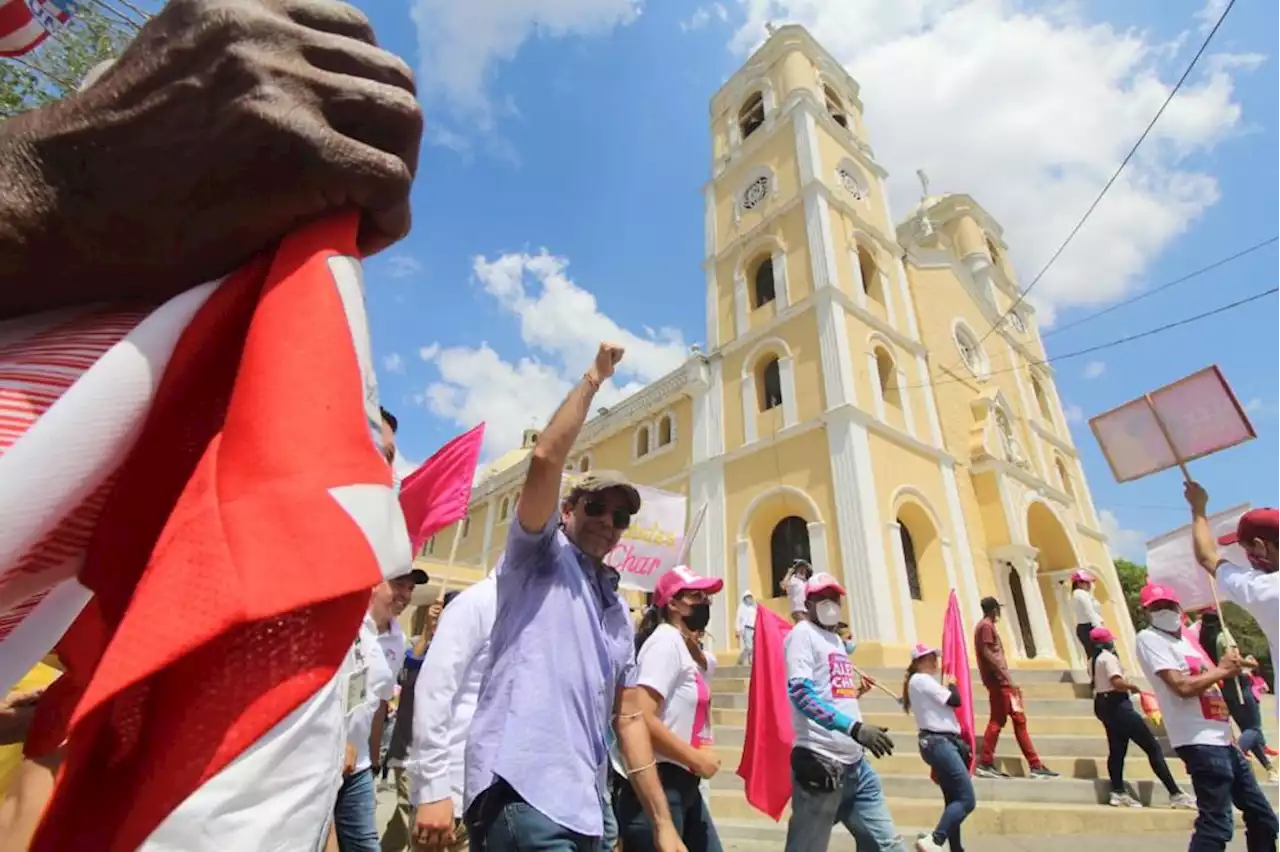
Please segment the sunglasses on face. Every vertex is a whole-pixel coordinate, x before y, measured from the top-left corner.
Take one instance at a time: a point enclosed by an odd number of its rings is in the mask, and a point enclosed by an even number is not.
[[[588,517],[597,518],[604,516],[608,511],[605,502],[601,500],[589,500],[583,503],[583,511]],[[625,530],[630,526],[631,514],[624,509],[613,509],[611,516],[613,527],[620,531]]]

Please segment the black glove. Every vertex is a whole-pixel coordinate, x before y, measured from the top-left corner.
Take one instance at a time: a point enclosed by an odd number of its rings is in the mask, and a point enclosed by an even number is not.
[[[886,730],[877,726],[860,722],[855,722],[849,732],[851,738],[868,750],[877,758],[881,758],[887,755],[892,755],[894,744]]]

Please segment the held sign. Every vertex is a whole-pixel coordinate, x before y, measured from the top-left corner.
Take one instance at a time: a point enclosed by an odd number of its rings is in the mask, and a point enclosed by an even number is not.
[[[1117,482],[1127,482],[1177,466],[1255,438],[1256,433],[1218,367],[1212,366],[1091,419],[1090,424]]]
[[[658,579],[668,570],[677,564],[685,534],[687,515],[687,500],[686,496],[639,485],[635,485],[641,497],[641,509],[622,536],[617,547],[605,557],[605,563],[620,571],[620,585],[625,588],[649,592],[653,590]],[[562,479],[561,493],[566,496],[581,476],[565,474]]]
[[[1177,592],[1185,610],[1192,611],[1214,605],[1212,579],[1195,558],[1190,525],[1185,525],[1147,542],[1147,572],[1149,581],[1169,586]],[[1240,517],[1251,508],[1247,503],[1207,517],[1214,538],[1235,531]],[[1238,565],[1248,565],[1247,558],[1237,543],[1220,549],[1220,556]]]

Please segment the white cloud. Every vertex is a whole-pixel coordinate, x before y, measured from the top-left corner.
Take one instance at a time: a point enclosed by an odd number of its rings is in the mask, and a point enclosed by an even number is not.
[[[1103,509],[1099,513],[1099,522],[1103,533],[1107,535],[1110,550],[1115,555],[1140,564],[1146,564],[1146,543],[1149,537],[1145,532],[1122,527],[1116,515],[1111,510]]]
[[[1106,371],[1106,366],[1105,362],[1095,360],[1087,363],[1082,376],[1086,379],[1094,379],[1103,375]]]
[[[393,352],[383,357],[382,362],[384,368],[387,372],[399,374],[404,372],[404,362],[402,356],[398,353]]]
[[[724,22],[728,20],[728,9],[721,3],[717,2],[707,6],[703,6],[696,9],[687,21],[681,21],[679,25],[682,32],[688,32],[702,29],[709,23],[714,15],[719,21]]]
[[[387,273],[391,278],[398,279],[410,277],[423,271],[423,265],[417,258],[407,254],[396,254],[388,257],[385,262],[387,266]]]
[[[517,446],[523,428],[542,424],[594,358],[602,339],[621,344],[626,351],[613,381],[606,383],[596,400],[599,406],[610,406],[682,364],[689,350],[678,330],[669,327],[635,333],[601,312],[594,296],[566,276],[567,260],[543,251],[537,254],[507,253],[492,260],[477,256],[472,263],[475,279],[501,308],[519,320],[521,342],[538,356],[506,361],[486,342],[475,348],[428,346],[419,351],[421,357],[437,366],[441,380],[431,383],[419,399],[435,414],[464,427],[486,420],[485,451],[488,457]]]
[[[467,136],[474,131],[486,133],[494,129],[495,116],[512,113],[514,104],[496,104],[490,89],[498,64],[514,59],[523,43],[532,36],[547,37],[590,36],[606,34],[615,27],[630,24],[641,14],[641,0],[412,0],[410,15],[416,27],[420,59],[418,75],[419,94],[429,106],[444,106],[453,128],[439,126],[427,138],[455,149],[464,149]],[[432,116],[438,126],[441,117],[438,112]]]
[[[1078,405],[1074,404],[1067,404],[1064,409],[1064,414],[1068,423],[1077,423],[1083,421],[1084,415],[1082,408]]]
[[[1144,32],[1085,22],[1077,16],[1075,3],[1052,3],[1031,9],[1010,0],[741,0],[746,17],[730,44],[741,55],[763,41],[765,21],[803,23],[860,83],[872,146],[889,173],[891,200],[899,218],[919,201],[915,170],[924,168],[937,191],[971,194],[1003,224],[1023,286],[1027,285],[1087,208],[1157,110],[1199,41],[1182,35],[1172,43],[1156,43]],[[1219,198],[1217,181],[1192,167],[1189,157],[1209,149],[1240,128],[1240,106],[1234,98],[1233,72],[1260,63],[1256,56],[1210,54],[1178,94],[1127,169],[1030,297],[1047,325],[1058,307],[1099,303],[1120,297],[1155,256]]]

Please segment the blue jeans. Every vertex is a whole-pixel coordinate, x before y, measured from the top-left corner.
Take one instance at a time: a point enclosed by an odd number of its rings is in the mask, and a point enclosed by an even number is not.
[[[808,789],[798,782],[793,771],[792,814],[789,821],[784,852],[826,852],[834,824],[842,822],[854,838],[858,852],[902,852],[903,846],[884,798],[879,777],[865,758],[845,768],[839,786],[832,791],[817,791]]]
[[[340,852],[380,852],[380,842],[376,822],[376,800],[373,774],[371,768],[353,772],[345,777],[338,793],[334,813],[334,826]]]
[[[581,835],[558,824],[525,802],[505,781],[499,779],[473,803],[466,816],[471,852],[600,852],[601,838]]]
[[[923,760],[932,768],[943,794],[945,807],[932,835],[934,843],[938,845],[948,844],[950,852],[962,852],[961,824],[976,807],[976,796],[966,761],[956,740],[946,736],[922,731],[919,736],[919,747]]]
[[[602,783],[601,793],[603,822],[603,835],[600,846],[600,852],[612,852],[619,838],[619,828],[614,809],[613,786],[614,782],[612,770],[606,769],[606,778]]]
[[[1241,811],[1246,829],[1246,849],[1250,852],[1276,852],[1280,822],[1258,783],[1242,752],[1234,746],[1191,745],[1176,748],[1176,752],[1186,765],[1197,799],[1198,812],[1188,852],[1223,852],[1233,836],[1233,805]]]
[[[700,788],[699,779],[687,770],[666,762],[658,762],[658,773],[675,829],[689,852],[723,852],[720,840]],[[628,852],[651,852],[655,847],[652,825],[629,781],[620,781],[617,800],[617,817],[624,849]]]

